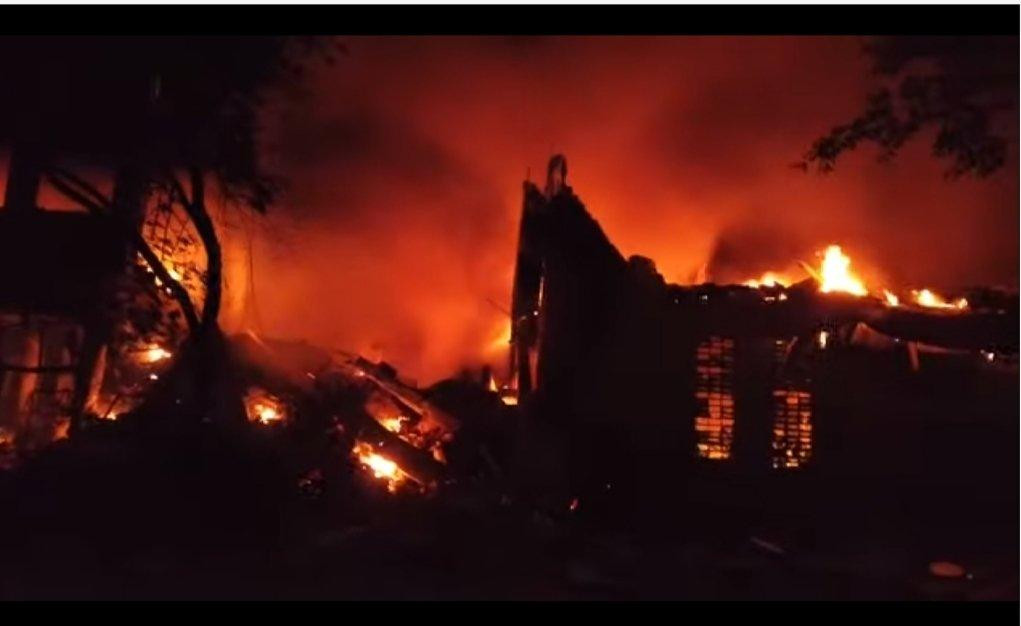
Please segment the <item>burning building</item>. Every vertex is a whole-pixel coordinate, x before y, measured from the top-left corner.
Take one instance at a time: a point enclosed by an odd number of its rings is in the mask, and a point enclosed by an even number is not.
[[[191,223],[179,208],[152,193],[136,205],[123,201],[132,184],[118,177],[112,191],[122,215],[100,210],[88,195],[89,183],[61,167],[56,156],[45,157],[17,146],[7,168],[4,204],[0,209],[0,249],[4,268],[0,275],[0,428],[4,436],[3,447],[29,451],[66,436],[73,425],[81,425],[83,416],[111,420],[138,406],[169,365],[188,332],[175,305],[174,287],[199,303],[204,291],[203,275],[194,260],[198,248]],[[63,203],[54,207],[39,206],[44,185],[56,190]],[[135,251],[144,241],[148,259]]]
[[[29,448],[66,434],[70,415],[82,410],[101,352],[106,297],[123,265],[125,245],[110,221],[84,213],[47,211],[35,204],[40,181],[39,169],[24,159],[13,159],[7,180],[4,206],[0,210],[0,246],[3,270],[0,276],[0,380],[0,428]]]
[[[623,258],[566,182],[566,161],[558,156],[551,161],[545,190],[526,181],[513,292],[511,369],[524,410],[569,432],[575,490],[596,489],[623,481],[640,490],[651,480],[656,490],[695,471],[724,471],[753,475],[794,470],[833,471],[862,464],[881,447],[895,450],[884,461],[909,463],[895,452],[936,424],[961,417],[940,403],[965,404],[976,421],[1009,411],[1011,394],[1016,395],[1017,296],[979,290],[955,301],[943,300],[924,290],[904,302],[890,291],[875,296],[849,271],[850,261],[837,245],[826,249],[820,269],[805,265],[809,278],[787,286],[775,276],[741,285],[668,285],[648,258]],[[981,392],[967,380],[992,381]]]

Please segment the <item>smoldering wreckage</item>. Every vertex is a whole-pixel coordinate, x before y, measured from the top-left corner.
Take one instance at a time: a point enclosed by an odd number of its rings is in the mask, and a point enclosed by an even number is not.
[[[826,249],[819,267],[805,263],[807,278],[797,282],[770,273],[741,285],[668,285],[646,257],[623,258],[568,184],[564,157],[553,157],[544,189],[525,181],[511,311],[509,377],[498,383],[489,370],[443,381],[423,390],[406,381],[387,363],[301,342],[271,339],[250,331],[229,338],[226,359],[197,371],[167,277],[201,303],[204,277],[200,249],[186,216],[168,202],[151,202],[139,228],[163,267],[161,273],[120,238],[102,217],[80,212],[49,212],[21,193],[12,169],[3,212],[1,453],[5,486],[61,450],[96,448],[96,442],[142,440],[173,447],[205,430],[255,438],[285,453],[288,489],[309,502],[348,498],[353,488],[363,495],[359,507],[401,507],[402,516],[424,508],[471,504],[547,528],[667,528],[668,534],[697,537],[745,523],[810,516],[809,510],[831,510],[832,519],[864,506],[876,484],[896,475],[910,484],[909,491],[942,490],[944,484],[989,485],[991,476],[1014,471],[1007,460],[1016,434],[1018,294],[977,288],[945,299],[928,289],[901,294],[871,289],[851,269],[851,261],[837,245]],[[897,593],[967,595],[1003,582],[1003,577],[944,562],[930,549],[931,564],[915,587],[898,580]],[[747,550],[773,560],[799,558],[777,538],[752,535],[742,525]],[[582,573],[571,580],[596,594],[643,593]],[[700,592],[643,583],[649,596]],[[871,572],[865,576],[879,587],[893,583]],[[816,513],[814,525],[841,524]],[[932,590],[928,575],[951,585]],[[780,591],[784,597],[799,597],[794,588]]]

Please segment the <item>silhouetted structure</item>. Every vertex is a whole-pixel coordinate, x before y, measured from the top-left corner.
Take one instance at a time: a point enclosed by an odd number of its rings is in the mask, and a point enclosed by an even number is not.
[[[951,440],[934,441],[932,424],[953,422],[964,409],[975,420],[1008,429],[1016,395],[1017,297],[1005,297],[964,313],[927,312],[907,307],[892,308],[873,298],[821,293],[812,279],[788,288],[666,284],[649,258],[622,257],[564,179],[566,165],[560,156],[551,161],[547,195],[526,181],[513,299],[512,369],[525,410],[567,432],[576,493],[623,488],[640,502],[653,502],[696,469],[760,476],[775,470],[857,471],[870,462],[908,472],[947,471],[925,455],[955,447]],[[957,451],[958,458],[974,461],[970,451]]]

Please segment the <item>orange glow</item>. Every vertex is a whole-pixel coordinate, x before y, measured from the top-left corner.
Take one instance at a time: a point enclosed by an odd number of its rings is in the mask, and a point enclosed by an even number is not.
[[[791,284],[791,281],[786,277],[771,271],[766,271],[762,276],[757,279],[751,279],[744,282],[743,285],[753,288],[766,287],[777,287],[775,286],[785,287]]]
[[[172,357],[172,353],[164,348],[154,344],[141,353],[141,360],[145,363],[155,363]]]
[[[950,302],[927,288],[920,290],[912,291],[915,303],[921,306],[929,308],[955,309],[962,310],[968,307],[968,303],[966,299],[962,298]]]
[[[263,389],[252,387],[245,398],[246,413],[250,422],[256,422],[265,425],[280,423],[286,420],[287,414],[286,407],[282,401]]]
[[[866,296],[868,292],[862,281],[850,271],[851,259],[842,252],[840,245],[830,245],[825,249],[821,268],[819,272],[821,280],[820,290],[824,293],[841,292],[847,293],[857,296]]]
[[[697,453],[699,457],[714,460],[724,460],[730,458],[734,424],[734,397],[732,387],[732,368],[734,357],[734,339],[725,337],[711,336],[699,344],[696,353],[696,389],[695,394],[698,405],[695,421],[695,428],[697,440]]]
[[[818,344],[820,349],[825,349],[828,344],[829,333],[824,330],[818,333]]]
[[[406,417],[398,415],[394,417],[384,417],[379,419],[379,423],[387,430],[396,434],[400,434],[403,428],[403,423],[408,421]]]
[[[123,395],[109,395],[104,393],[96,396],[88,401],[87,411],[98,418],[113,421],[117,420],[119,416],[132,410],[138,401]]]
[[[774,468],[792,469],[804,466],[812,456],[812,395],[807,389],[784,386],[773,390],[774,406],[772,447],[772,464]]]
[[[509,388],[505,388],[500,391],[500,398],[502,402],[506,405],[511,406],[516,406],[518,403],[518,398],[517,391]]]
[[[818,270],[802,262],[802,267],[818,282],[822,293],[847,293],[858,297],[871,295],[863,279],[851,271],[851,259],[843,251],[839,245],[831,244],[821,253],[822,261]],[[950,301],[928,288],[911,291],[911,302],[920,307],[954,310],[963,310],[968,308],[969,302],[963,298]],[[747,280],[742,284],[753,288],[778,286],[785,287],[793,282],[782,275],[772,271],[766,271],[760,278]],[[891,307],[901,307],[901,298],[889,289],[882,289],[881,298],[885,305]],[[782,293],[777,298],[781,300],[786,299],[786,295]],[[770,296],[765,299],[770,301],[774,298]],[[877,291],[874,297],[881,297]]]
[[[488,352],[498,352],[507,350],[511,341],[512,327],[510,320],[506,319],[501,324],[499,333],[490,343],[488,347]]]
[[[911,300],[905,284],[881,282],[865,261],[917,282],[1017,283],[1015,217],[1005,210],[999,177],[941,185],[942,163],[923,149],[901,151],[895,167],[857,167],[858,151],[832,176],[805,175],[786,166],[855,103],[863,102],[863,58],[854,37],[636,37],[614,36],[545,38],[351,37],[351,59],[302,74],[308,93],[289,115],[266,116],[266,140],[279,146],[279,175],[290,182],[281,202],[303,204],[303,220],[295,220],[288,210],[270,211],[256,228],[222,228],[238,259],[233,269],[247,273],[246,240],[253,240],[254,287],[265,334],[364,352],[362,345],[377,341],[396,370],[426,386],[479,363],[506,364],[487,350],[509,317],[485,299],[509,308],[526,168],[541,187],[551,150],[566,153],[569,183],[621,253],[651,258],[668,283],[743,282],[771,268],[797,281],[806,276],[784,264],[798,255],[818,268],[813,252],[839,242],[868,287],[898,286],[903,308]],[[902,208],[885,228],[862,227],[890,205]],[[344,151],[323,148],[342,145],[352,122],[367,136]],[[811,106],[792,84],[816,85]],[[243,307],[225,300],[223,317],[238,318]],[[285,231],[297,244],[284,255],[279,248]],[[246,288],[244,278],[227,282],[239,297]],[[440,171],[435,151],[455,158]],[[961,206],[971,206],[975,220],[962,219]],[[946,234],[951,224],[962,229],[958,237]],[[736,254],[725,263],[718,250]]]
[[[65,417],[60,419],[57,423],[54,432],[53,441],[63,440],[67,438],[69,434],[70,424],[70,419]]]
[[[395,492],[400,484],[406,480],[407,476],[394,461],[376,452],[371,445],[363,441],[357,441],[352,449],[352,453],[356,459],[378,479],[386,482],[388,491]]]

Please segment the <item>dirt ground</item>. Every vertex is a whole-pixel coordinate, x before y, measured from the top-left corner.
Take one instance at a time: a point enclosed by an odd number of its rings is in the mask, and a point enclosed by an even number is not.
[[[139,446],[114,437],[99,441],[59,445],[16,470],[0,474],[3,505],[0,597],[7,599],[986,599],[1018,600],[1018,490],[976,489],[973,483],[928,485],[863,479],[789,481],[784,485],[751,485],[715,476],[685,483],[675,494],[664,493],[654,519],[609,524],[602,507],[581,501],[574,511],[539,511],[479,483],[451,484],[431,497],[393,496],[357,472],[334,479],[318,497],[300,494],[294,477],[270,447],[233,447],[214,441]],[[960,564],[966,575],[940,579],[928,570],[936,560]]]

